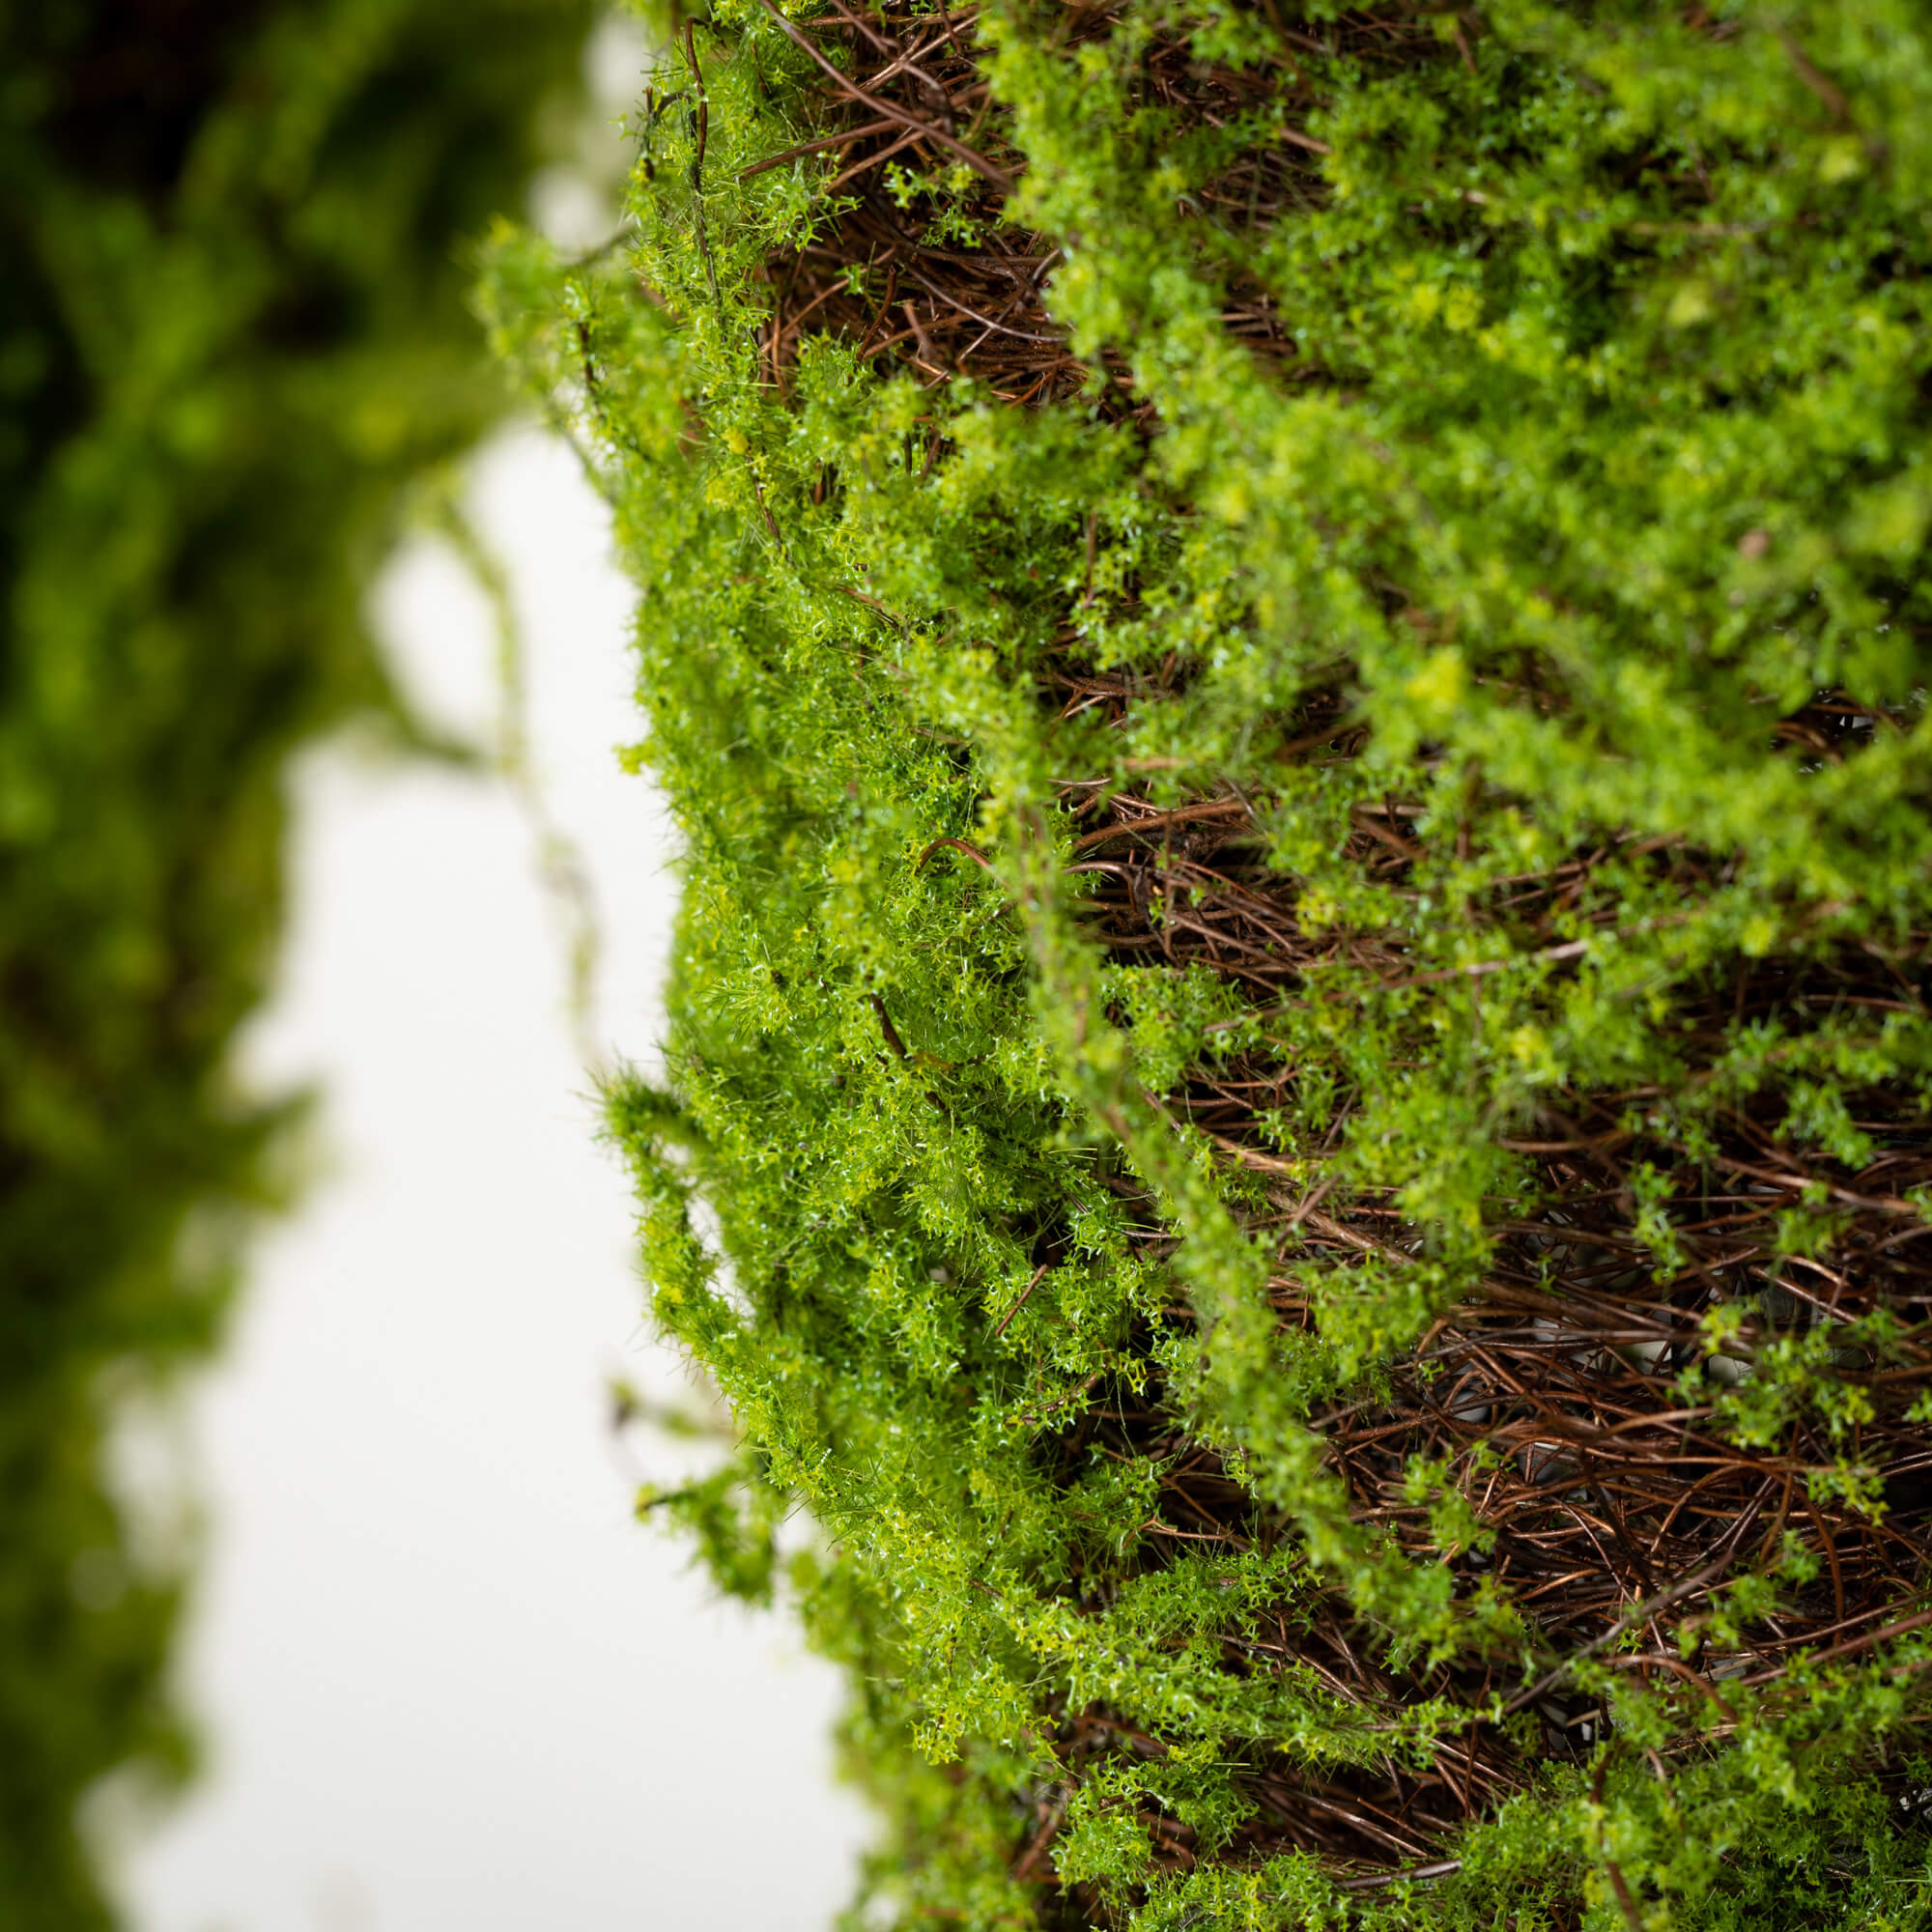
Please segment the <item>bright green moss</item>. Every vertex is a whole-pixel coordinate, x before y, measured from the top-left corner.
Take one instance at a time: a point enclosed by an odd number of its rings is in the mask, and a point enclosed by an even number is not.
[[[1537,1158],[1582,1110],[1634,1151],[1615,1189],[1632,1284],[1695,1285],[1699,1198],[1728,1180],[1747,1114],[1804,1173],[1754,1255],[1768,1288],[1711,1302],[1665,1395],[1743,1454],[1806,1439],[1805,1506],[1884,1514],[1872,1362],[1917,1359],[1911,1305],[1776,1334],[1779,1270],[1849,1252],[1859,1173],[1919,1146],[1932,1041],[1920,997],[1932,882],[1923,560],[1932,56],[1918,9],[1878,1],[1754,14],[1522,1],[1383,26],[1400,59],[1322,5],[1227,13],[1131,3],[1094,20],[993,0],[976,28],[1015,186],[1003,216],[1060,249],[1045,302],[1092,369],[1113,356],[1149,427],[1100,383],[1044,409],[1014,408],[972,379],[934,384],[807,330],[780,385],[757,344],[785,264],[843,217],[819,159],[744,173],[826,126],[828,85],[766,8],[723,0],[651,79],[627,251],[568,272],[506,235],[484,295],[499,347],[585,442],[639,584],[640,748],[678,813],[686,876],[665,1094],[620,1087],[611,1119],[639,1172],[655,1310],[734,1405],[754,1538],[783,1497],[810,1507],[831,1543],[795,1579],[808,1628],[855,1673],[849,1748],[899,1834],[867,1880],[886,1923],[1842,1928],[1925,1923],[1926,1838],[1916,1804],[1924,1633],[1758,1682],[1621,1668],[1639,1642],[1715,1658],[1826,1582],[1788,1496],[1745,1575],[1653,1580],[1654,1611],[1569,1652],[1489,1561],[1483,1485],[1531,1448],[1412,1460],[1384,1519],[1337,1473],[1318,1417],[1393,1400],[1417,1347],[1508,1265],[1573,1293],[1554,1252],[1507,1244],[1561,1189]],[[1296,970],[1270,996],[1227,967],[1130,952],[1077,808],[1100,793],[1157,808],[1234,799],[1252,816]],[[1267,1780],[1345,1791],[1352,1770],[1446,1768],[1477,1729],[1540,1768],[1392,1884],[1281,1846]],[[1215,122],[1160,103],[1146,76],[1178,42],[1192,62],[1275,74],[1260,104]],[[964,247],[992,217],[952,168],[904,187],[936,246]],[[1534,1682],[1599,1698],[1611,1728],[1587,1753],[1543,1752]],[[1209,1534],[1162,1519],[1176,1475],[1210,1452],[1243,1499]],[[1408,1691],[1346,1691],[1306,1646],[1336,1615]],[[1891,961],[1895,998],[1806,1003],[1804,972],[1856,952]],[[1235,1138],[1199,1124],[1191,1094],[1262,1065],[1272,1084]],[[1228,213],[1215,185],[1257,150],[1287,157],[1264,222]],[[1827,756],[1780,724],[1838,692],[1869,722]],[[1138,682],[1130,703],[1063,703],[1052,681],[1067,660]],[[1262,357],[1223,326],[1231,302],[1266,300],[1288,346]],[[1173,894],[1137,913],[1151,946],[1186,929]],[[1146,1401],[1134,1453],[1094,1445]],[[1528,917],[1522,882],[1575,879]],[[1916,1239],[1919,1195],[1881,1210]]]

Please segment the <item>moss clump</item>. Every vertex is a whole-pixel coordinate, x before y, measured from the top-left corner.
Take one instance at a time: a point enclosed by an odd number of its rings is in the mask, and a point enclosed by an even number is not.
[[[486,292],[500,346],[585,441],[638,576],[644,744],[684,830],[686,881],[666,1091],[621,1086],[611,1118],[639,1173],[656,1312],[733,1402],[744,1449],[712,1484],[669,1498],[732,1588],[769,1591],[774,1521],[802,1501],[829,1541],[793,1577],[807,1625],[853,1672],[852,1759],[896,1822],[860,1921],[1014,1926],[1833,1927],[1924,1923],[1927,1620],[1932,836],[1924,538],[1932,54],[1918,9],[1879,0],[1756,12],[1510,0],[1460,14],[1300,5],[800,9],[718,0],[706,19],[672,22],[641,104],[633,248],[570,273],[506,237]]]
[[[94,1927],[112,1918],[73,1830],[76,1800],[113,1766],[179,1772],[186,1748],[161,1682],[178,1579],[143,1571],[101,1467],[116,1395],[193,1357],[211,1342],[230,1287],[239,1219],[264,1193],[262,1155],[282,1112],[238,1095],[222,1073],[229,1039],[264,990],[279,919],[283,762],[295,745],[354,708],[384,702],[360,613],[370,573],[397,527],[401,484],[466,446],[505,404],[464,308],[461,243],[523,190],[545,109],[575,88],[588,8],[568,0],[188,7],[13,0],[0,5],[0,1922],[24,1928]]]

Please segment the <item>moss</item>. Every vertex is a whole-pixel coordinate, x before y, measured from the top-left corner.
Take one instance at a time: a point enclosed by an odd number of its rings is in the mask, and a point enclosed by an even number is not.
[[[400,487],[465,447],[506,404],[464,310],[461,244],[522,190],[545,97],[574,87],[587,13],[568,0],[204,8],[51,1],[0,7],[0,1920],[35,1929],[106,1925],[112,1918],[74,1827],[75,1803],[112,1768],[178,1776],[190,1755],[162,1677],[181,1579],[145,1571],[103,1469],[103,1444],[121,1397],[203,1354],[230,1299],[242,1223],[271,1192],[265,1156],[289,1108],[240,1094],[223,1068],[229,1040],[265,991],[280,920],[283,764],[294,747],[353,710],[388,704],[360,616],[370,572],[398,526]]]
[[[483,293],[498,349],[583,442],[638,581],[643,764],[668,787],[686,850],[666,1090],[617,1089],[611,1122],[638,1168],[655,1311],[734,1405],[746,1539],[802,1501],[829,1543],[793,1579],[808,1629],[854,1672],[851,1757],[895,1823],[852,1921],[1021,1926],[1839,1927],[1922,1923],[1923,1449],[1927,878],[1923,181],[1932,61],[1917,13],[1882,0],[1760,14],[1513,0],[1463,14],[988,3],[965,25],[913,7],[816,14],[727,0],[679,25],[639,106],[635,244],[572,270],[506,233]],[[765,1579],[706,1497],[698,1526],[732,1578]]]

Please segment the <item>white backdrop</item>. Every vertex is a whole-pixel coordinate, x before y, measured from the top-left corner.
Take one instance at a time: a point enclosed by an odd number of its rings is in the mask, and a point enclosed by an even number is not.
[[[531,836],[500,781],[373,758],[340,744],[310,756],[296,780],[293,921],[280,995],[244,1056],[262,1077],[320,1081],[325,1171],[298,1214],[262,1241],[231,1350],[193,1399],[190,1419],[211,1533],[182,1673],[210,1738],[209,1771],[186,1806],[126,1865],[130,1913],[139,1932],[791,1932],[822,1927],[847,1892],[864,1815],[830,1780],[831,1672],[798,1654],[782,1624],[717,1603],[676,1545],[630,1520],[636,1451],[668,1462],[666,1445],[614,1440],[601,1390],[613,1371],[664,1391],[678,1373],[640,1330],[626,1178],[597,1146],[565,1014],[563,955],[534,870]],[[602,513],[566,450],[528,430],[500,439],[477,465],[472,509],[512,567],[528,647],[534,749],[554,815],[581,845],[598,887],[606,942],[595,1028],[615,1052],[649,1059],[671,898],[664,829],[646,783],[617,772],[611,747],[637,735],[624,639],[631,595],[610,563]],[[423,540],[391,568],[378,603],[405,684],[437,719],[480,735],[495,710],[489,615],[450,554]]]

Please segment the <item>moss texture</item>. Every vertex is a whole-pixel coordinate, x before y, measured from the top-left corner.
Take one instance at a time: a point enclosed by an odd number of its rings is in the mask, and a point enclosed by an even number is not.
[[[718,0],[706,17],[657,22],[668,54],[640,96],[634,242],[570,272],[505,234],[484,295],[497,341],[604,477],[637,580],[644,743],[686,841],[668,1086],[619,1085],[610,1120],[639,1174],[656,1314],[731,1400],[744,1448],[713,1481],[643,1501],[685,1521],[727,1588],[769,1594],[777,1521],[802,1502],[826,1534],[790,1581],[814,1640],[852,1669],[851,1761],[895,1821],[851,1925],[1868,1928],[1926,1923],[1927,1098],[1932,869],[1924,534],[1932,47],[1911,4],[1662,7],[1509,0],[1460,13],[1295,4],[796,8]]]

